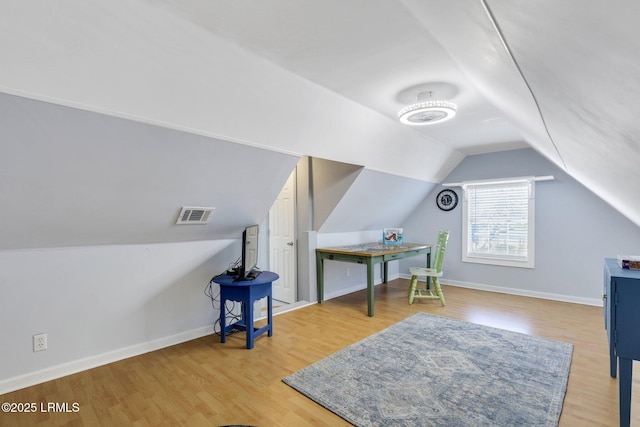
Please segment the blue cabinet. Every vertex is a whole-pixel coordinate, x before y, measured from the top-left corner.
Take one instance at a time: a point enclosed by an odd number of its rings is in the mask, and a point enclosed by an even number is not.
[[[620,268],[615,258],[605,258],[604,279],[603,307],[610,354],[610,375],[614,378],[618,376],[619,385],[620,421],[620,426],[630,426],[632,380],[632,360],[640,360],[640,271]]]

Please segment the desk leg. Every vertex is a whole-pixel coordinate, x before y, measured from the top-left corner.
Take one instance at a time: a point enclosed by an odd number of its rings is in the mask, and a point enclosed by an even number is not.
[[[323,303],[324,297],[324,293],[323,270],[323,262],[324,260],[321,254],[316,254],[317,282],[317,299],[319,304]]]
[[[620,418],[619,423],[620,427],[630,427],[631,404],[632,384],[632,359],[619,358],[619,409],[620,411],[619,416]]]
[[[273,333],[273,324],[272,317],[273,319],[272,304],[272,295],[271,291],[270,291],[267,297],[268,307],[268,323],[269,327],[268,332],[268,336],[271,337]]]
[[[374,264],[371,260],[367,260],[367,292],[368,314],[369,318],[374,316]]]
[[[617,374],[617,365],[618,359],[614,351],[614,344],[611,342],[609,342],[610,362],[610,375],[612,378],[616,378]]]
[[[381,262],[381,267],[383,270],[383,275],[382,280],[383,278],[383,283],[387,283],[388,281],[388,264],[387,262],[383,262],[382,264]]]
[[[244,320],[246,335],[246,348],[251,350],[254,346],[254,336],[253,313],[253,308],[254,304],[252,296],[250,297],[248,303],[243,303],[243,311]]]
[[[426,254],[426,268],[431,268],[431,254],[430,252]],[[431,277],[427,276],[426,279],[426,288],[428,292],[431,288]]]
[[[221,301],[220,317],[221,333],[221,343],[225,343],[226,341],[226,335],[225,330],[226,326],[225,321],[226,323],[225,305],[225,301],[223,298]]]

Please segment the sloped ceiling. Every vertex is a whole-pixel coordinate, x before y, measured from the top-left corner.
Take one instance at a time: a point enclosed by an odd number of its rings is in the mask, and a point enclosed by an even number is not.
[[[336,207],[357,179],[364,169],[362,166],[343,163],[314,158],[311,161],[311,173],[312,177],[311,184],[311,192],[313,199],[313,230],[321,230],[322,225],[334,214]],[[352,216],[362,217],[366,213],[366,209],[351,212]],[[351,228],[350,231],[359,230],[359,228]],[[362,228],[367,231],[370,228]]]
[[[0,250],[114,244],[134,244],[239,238],[245,226],[262,221],[298,160],[296,156],[242,145],[98,114],[0,93],[0,206],[2,210]],[[213,207],[215,211],[207,224],[174,225],[182,206]]]
[[[628,0],[606,3],[577,1],[549,2],[529,2],[520,0],[515,2],[490,2],[496,18],[531,90],[535,95],[549,132],[567,172],[640,226],[640,199],[631,195],[630,189],[640,186],[640,122],[636,119],[640,108],[640,89],[637,84],[640,73],[640,28],[636,22],[640,12],[640,3]]]
[[[633,117],[640,108],[640,94],[634,83],[639,74],[640,30],[634,21],[640,6],[630,0],[607,3],[570,1],[478,0],[443,1],[427,0],[227,0],[134,0],[128,1],[30,0],[7,2],[0,17],[0,52],[4,65],[0,69],[0,91],[166,127],[181,132],[258,147],[295,156],[306,155],[364,166],[368,169],[430,182],[439,182],[465,155],[530,146],[640,225],[640,199],[628,197],[628,189],[640,185],[640,147],[636,140],[640,125]],[[456,119],[436,126],[407,127],[396,122],[396,113],[427,86],[459,105]]]
[[[318,231],[322,233],[334,233],[367,230],[381,230],[388,227],[396,227],[404,223],[406,219],[418,206],[437,184],[385,174],[380,172],[363,169],[336,205],[332,207],[331,215],[323,222]]]

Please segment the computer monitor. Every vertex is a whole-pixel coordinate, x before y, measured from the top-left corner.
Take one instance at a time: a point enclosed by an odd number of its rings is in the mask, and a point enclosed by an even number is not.
[[[242,251],[241,262],[238,271],[237,280],[242,280],[254,278],[255,276],[258,259],[258,247],[259,225],[253,225],[245,228],[242,235]]]

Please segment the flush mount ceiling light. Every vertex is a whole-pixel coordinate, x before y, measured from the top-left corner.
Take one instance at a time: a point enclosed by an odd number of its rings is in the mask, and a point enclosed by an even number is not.
[[[404,108],[398,112],[399,120],[403,123],[409,125],[426,125],[444,122],[454,117],[457,109],[456,105],[448,101],[435,99],[433,91],[426,91],[418,94],[418,102]]]

